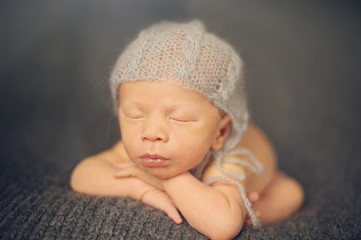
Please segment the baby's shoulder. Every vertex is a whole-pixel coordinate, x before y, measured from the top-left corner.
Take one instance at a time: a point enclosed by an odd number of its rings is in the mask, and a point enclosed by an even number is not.
[[[238,181],[240,180],[232,177],[233,176],[228,175],[221,171],[214,160],[212,160],[205,169],[202,177],[202,181],[205,181],[211,177],[216,177],[214,176],[220,177],[224,177],[229,178]],[[242,174],[242,175],[246,174],[246,171],[242,165],[238,164],[237,164],[225,162],[221,163],[221,165],[224,170],[229,171],[235,174]]]

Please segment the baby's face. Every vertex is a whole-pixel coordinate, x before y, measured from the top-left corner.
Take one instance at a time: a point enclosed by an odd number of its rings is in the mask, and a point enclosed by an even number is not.
[[[218,137],[227,121],[220,113],[218,109],[203,96],[195,91],[183,88],[175,84],[167,82],[155,82],[137,81],[122,84],[119,89],[119,120],[122,136],[122,140],[126,150],[132,161],[136,163],[138,167],[159,178],[170,178],[191,169],[200,163],[210,149],[216,150],[220,149]]]

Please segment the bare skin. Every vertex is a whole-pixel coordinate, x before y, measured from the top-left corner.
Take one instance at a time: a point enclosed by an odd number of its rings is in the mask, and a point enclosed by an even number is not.
[[[85,159],[75,168],[71,178],[71,185],[74,190],[80,192],[93,195],[128,197],[138,200],[163,211],[178,224],[183,222],[177,210],[176,204],[164,190],[160,190],[135,177],[119,178],[114,177],[114,173],[118,170],[134,166],[125,151],[121,140],[112,148],[99,154]],[[261,191],[256,191],[256,189],[249,189],[250,194],[248,198],[253,202],[252,207],[257,214],[262,224],[269,224],[278,222],[285,219],[295,212],[302,205],[304,198],[303,190],[299,184],[293,179],[275,170],[271,175],[267,185],[262,187]],[[242,145],[257,149],[261,146],[269,150],[269,145],[263,142],[264,136],[256,126],[251,126],[243,138]],[[263,154],[273,158],[275,156],[261,151],[253,151],[256,156]],[[234,190],[232,186],[225,186],[221,183],[216,183],[220,186]],[[206,173],[210,175],[214,170],[210,170],[214,166],[210,166]],[[245,212],[240,213],[245,219]],[[249,218],[247,223],[250,224]]]
[[[95,195],[129,197],[164,211],[178,225],[182,222],[178,209],[192,227],[212,239],[230,239],[236,236],[245,224],[249,223],[243,201],[236,186],[229,184],[218,182],[208,186],[188,172],[202,160],[195,156],[200,156],[210,149],[217,150],[221,148],[229,135],[231,127],[229,116],[223,116],[198,94],[180,88],[169,84],[158,84],[140,83],[121,86],[120,93],[119,120],[122,131],[123,141],[118,142],[114,147],[97,155],[85,159],[75,168],[71,178],[71,186],[75,191]],[[259,128],[251,124],[238,145],[250,150],[263,165],[265,170],[262,175],[257,175],[242,166],[231,164],[223,164],[223,167],[237,173],[244,173],[247,178],[242,182],[262,224],[268,224],[278,222],[288,217],[301,206],[304,196],[301,186],[293,179],[281,173],[277,170],[275,153],[269,141]],[[206,168],[202,181],[211,176],[226,176],[212,163]],[[162,161],[159,167],[152,157],[144,156],[143,148],[148,149],[145,153],[163,151],[162,155],[168,160]],[[173,99],[176,104],[170,107],[165,99]],[[183,156],[185,148],[193,154]],[[199,136],[190,142],[189,136],[193,135]],[[200,136],[204,131],[208,135]],[[210,123],[208,119],[216,119]],[[183,120],[178,123],[178,117]],[[197,113],[195,118],[193,113]],[[160,97],[159,92],[163,93]]]

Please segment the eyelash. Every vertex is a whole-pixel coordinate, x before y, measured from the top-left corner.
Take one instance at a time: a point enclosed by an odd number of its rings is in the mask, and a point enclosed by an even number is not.
[[[181,123],[186,123],[195,122],[192,120],[186,120],[171,118],[169,118],[169,120],[174,122]],[[142,116],[136,117],[132,117],[125,115],[125,117],[131,120],[142,120],[145,118]]]
[[[128,114],[123,113],[123,114],[127,119],[134,120],[139,120],[144,119],[144,116],[139,116],[141,115],[137,116],[131,116]]]
[[[169,119],[176,122],[185,123],[191,122],[192,121],[186,120],[184,120],[171,118]]]
[[[191,120],[179,118],[169,117],[168,120],[173,121],[179,123],[186,123],[195,122],[195,120]],[[123,112],[123,114],[127,119],[134,120],[141,120],[145,118],[145,116],[141,115],[137,115],[131,116],[131,114],[127,114]]]
[[[170,118],[170,120],[181,123],[190,123],[198,121],[193,119],[188,119],[174,118]]]

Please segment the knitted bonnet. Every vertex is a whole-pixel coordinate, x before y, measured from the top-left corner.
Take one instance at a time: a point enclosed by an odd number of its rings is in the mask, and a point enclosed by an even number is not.
[[[197,20],[186,23],[161,22],[141,31],[136,39],[128,45],[117,61],[111,74],[110,83],[113,98],[117,107],[119,98],[118,91],[120,84],[124,82],[133,82],[138,80],[151,81],[169,81],[179,83],[181,86],[195,90],[205,96],[212,103],[222,111],[229,115],[232,121],[232,130],[230,136],[223,146],[222,151],[228,150],[236,146],[247,126],[248,115],[244,90],[244,80],[241,74],[243,64],[239,56],[230,45],[223,40],[205,30],[205,28],[201,22]]]

